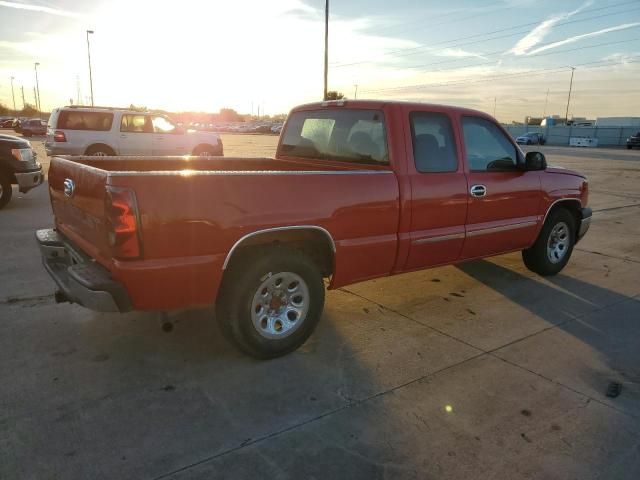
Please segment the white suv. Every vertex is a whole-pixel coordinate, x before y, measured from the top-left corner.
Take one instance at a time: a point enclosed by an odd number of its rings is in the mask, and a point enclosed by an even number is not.
[[[146,112],[100,107],[69,106],[54,109],[49,119],[45,149],[48,155],[94,155],[98,156],[129,155],[178,155],[223,156],[223,146],[219,136],[214,133],[189,130],[185,130],[177,126],[165,116]]]

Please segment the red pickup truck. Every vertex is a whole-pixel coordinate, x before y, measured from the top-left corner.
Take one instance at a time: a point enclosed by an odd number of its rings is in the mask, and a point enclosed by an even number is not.
[[[274,158],[118,157],[53,157],[49,173],[49,187],[56,229],[36,232],[46,268],[58,285],[57,300],[75,302],[98,311],[167,310],[215,304],[217,322],[241,350],[263,359],[293,351],[309,337],[322,314],[324,299],[324,278],[330,278],[328,288],[336,288],[364,280],[521,250],[526,267],[542,275],[555,275],[568,263],[574,244],[588,231],[592,211],[587,207],[588,183],[583,174],[547,166],[543,153],[523,153],[503,128],[489,115],[468,109],[413,103],[349,100],[309,104],[295,108],[289,115]]]

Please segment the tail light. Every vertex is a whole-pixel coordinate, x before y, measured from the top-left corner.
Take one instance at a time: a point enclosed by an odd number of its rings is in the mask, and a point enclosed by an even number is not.
[[[133,190],[126,188],[106,186],[106,201],[105,210],[107,222],[107,227],[108,243],[112,249],[113,257],[121,259],[132,259],[141,257],[140,226],[136,197]]]
[[[54,130],[53,138],[55,142],[67,142],[65,134],[63,131],[56,130],[55,132]]]

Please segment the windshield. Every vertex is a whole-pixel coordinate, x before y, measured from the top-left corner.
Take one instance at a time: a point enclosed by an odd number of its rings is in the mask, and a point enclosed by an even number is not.
[[[383,112],[375,110],[353,109],[321,109],[323,110],[295,112],[289,117],[281,147],[281,153],[285,155],[315,159],[374,164],[389,164]]]

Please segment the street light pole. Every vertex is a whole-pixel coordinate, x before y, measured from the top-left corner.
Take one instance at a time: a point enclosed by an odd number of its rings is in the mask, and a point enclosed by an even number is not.
[[[37,105],[36,106],[39,112],[41,112],[40,94],[39,91],[38,73],[37,68],[39,66],[39,62],[35,62],[34,65],[36,84],[36,90],[37,102],[36,100]]]
[[[21,90],[23,106],[23,111],[25,107],[26,107],[24,93],[24,87],[25,86],[21,85]]]
[[[565,124],[569,123],[568,122],[568,114],[570,101],[572,89],[572,85],[575,68],[576,67],[570,67],[571,69],[571,75],[570,86],[568,96],[566,111],[565,118]]]
[[[328,87],[328,36],[329,14],[329,0],[325,0],[325,41],[324,64],[324,92],[323,99],[327,101]]]
[[[12,76],[11,79],[11,86],[12,96],[13,106],[14,114],[16,111],[15,99],[13,82],[15,78],[15,77]]]
[[[356,84],[355,83],[354,88],[355,86],[354,99],[357,99],[358,84]]]
[[[94,106],[94,97],[93,90],[92,77],[91,60],[90,51],[89,34],[93,34],[95,32],[92,30],[87,30],[86,33],[87,48],[88,56],[88,62],[89,72],[90,82],[91,102],[91,106]]]

